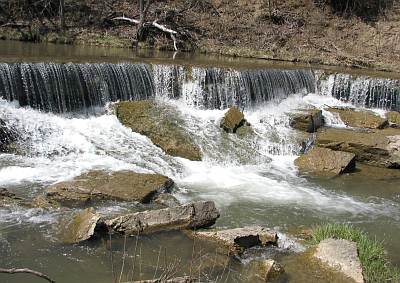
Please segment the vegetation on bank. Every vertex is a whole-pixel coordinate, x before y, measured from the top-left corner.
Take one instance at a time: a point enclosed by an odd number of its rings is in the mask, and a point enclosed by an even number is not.
[[[315,228],[313,231],[311,241],[312,244],[317,244],[325,239],[332,238],[348,240],[353,241],[357,243],[358,253],[363,270],[363,272],[366,282],[371,283],[376,283],[391,282],[396,283],[400,282],[400,271],[391,265],[387,258],[384,248],[381,242],[368,238],[366,233],[359,229],[346,224],[327,224]]]

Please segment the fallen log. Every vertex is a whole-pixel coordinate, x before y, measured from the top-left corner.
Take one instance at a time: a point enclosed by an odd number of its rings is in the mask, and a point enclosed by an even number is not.
[[[143,23],[143,26],[151,26],[165,33],[169,34],[174,43],[174,48],[177,52],[178,50],[176,42],[176,34],[177,36],[178,32],[168,28],[165,26],[158,23],[157,20],[152,21],[154,22],[147,22]],[[111,20],[117,20],[126,21],[133,24],[139,25],[141,21],[123,16],[121,17],[116,17]]]
[[[31,274],[46,280],[49,282],[54,283],[56,282],[53,280],[48,276],[40,272],[32,270],[27,268],[17,269],[18,268],[6,269],[0,268],[0,273],[14,274],[21,273]]]

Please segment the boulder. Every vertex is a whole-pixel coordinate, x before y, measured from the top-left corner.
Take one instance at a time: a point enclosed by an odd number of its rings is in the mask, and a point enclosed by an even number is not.
[[[395,111],[391,111],[386,114],[386,116],[391,126],[396,128],[400,128],[400,112]]]
[[[317,109],[310,109],[308,110],[301,110],[301,112],[300,113],[292,114],[290,120],[290,126],[295,129],[306,132],[311,133],[317,132],[315,131],[322,126],[324,122],[323,118],[322,111]]]
[[[61,237],[64,242],[70,244],[79,243],[90,239],[94,235],[97,224],[101,218],[99,214],[97,214],[93,208],[88,208],[80,212],[75,213],[69,221],[63,222],[61,224],[62,230],[61,228],[62,233]]]
[[[39,208],[47,210],[60,208],[60,204],[56,201],[49,199],[44,196],[38,196],[33,199],[30,205],[31,207],[35,208]]]
[[[197,232],[193,235],[196,237],[202,239],[214,241],[221,244],[229,250],[232,254],[242,253],[246,249],[256,246],[260,246],[275,245],[277,244],[278,237],[276,232],[269,229],[258,226],[251,226],[247,227],[224,230],[214,231]]]
[[[146,211],[123,215],[113,219],[104,221],[105,226],[121,234],[133,235],[150,233],[169,230],[192,229],[196,229],[208,227],[214,225],[217,219],[220,215],[214,203],[209,201],[202,201],[163,209]]]
[[[243,113],[236,107],[231,107],[225,114],[222,120],[221,121],[220,126],[225,132],[230,133],[236,133],[239,128],[244,128],[249,127],[250,124],[247,122],[245,118]],[[248,132],[244,130],[239,132],[242,134],[243,135],[247,133]]]
[[[16,197],[16,195],[15,194],[10,192],[6,189],[4,188],[0,188],[0,208],[3,207],[9,207],[21,205],[23,201],[21,198]]]
[[[361,264],[358,255],[357,248],[357,244],[354,242],[338,239],[327,239],[320,242],[314,254],[314,256],[322,262],[327,265],[331,268],[336,269],[341,272],[345,275],[353,280],[358,283],[363,283],[364,281]]]
[[[8,148],[10,145],[11,144],[17,140],[17,134],[8,126],[7,125],[4,121],[0,119],[0,152],[3,152],[8,151]]]
[[[125,126],[130,128],[135,132],[139,133],[146,136],[157,146],[164,150],[167,154],[196,161],[201,160],[201,153],[200,149],[195,143],[190,135],[184,131],[181,125],[183,121],[179,120],[176,115],[170,107],[160,105],[152,101],[127,101],[116,104],[116,114],[121,123]]]
[[[389,128],[381,130],[357,131],[346,129],[327,128],[317,133],[316,145],[334,150],[355,153],[357,161],[374,166],[390,168],[400,168],[400,130],[398,129]]]
[[[46,197],[49,200],[55,201],[67,206],[85,205],[93,201],[106,200],[135,201],[143,203],[149,203],[156,194],[162,192],[169,192],[173,186],[174,182],[167,177],[157,174],[144,174],[127,171],[110,172],[100,171],[91,171],[75,178],[74,180],[57,183],[47,188]]]
[[[279,264],[279,263],[272,259],[267,259],[265,260],[255,260],[251,262],[250,262],[248,270],[249,275],[248,278],[251,279],[253,278],[257,280],[251,280],[252,282],[260,280],[264,282],[269,282],[273,279],[284,273],[284,269],[282,265]]]
[[[299,169],[300,171],[326,175],[333,176],[351,172],[355,171],[356,165],[356,158],[354,153],[345,152],[339,151],[334,151],[330,149],[326,148],[315,147],[306,153],[295,160],[295,164]]]
[[[349,108],[329,108],[326,110],[332,113],[337,113],[341,119],[347,126],[352,127],[358,128],[379,129],[383,129],[389,125],[388,120],[379,116],[372,111],[362,110],[356,110]]]
[[[162,206],[167,207],[172,207],[180,205],[180,203],[177,198],[176,198],[172,195],[168,193],[163,193],[161,194],[160,194],[155,198],[153,202]]]

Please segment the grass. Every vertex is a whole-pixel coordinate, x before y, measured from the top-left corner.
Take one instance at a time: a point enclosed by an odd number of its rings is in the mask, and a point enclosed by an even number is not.
[[[343,239],[353,241],[357,243],[358,253],[362,267],[365,280],[370,283],[378,283],[389,282],[396,283],[400,282],[400,270],[392,266],[388,260],[382,242],[368,238],[367,234],[361,230],[346,224],[327,224],[318,227],[313,230],[312,239],[310,240],[312,244],[317,244],[323,240],[329,238]]]

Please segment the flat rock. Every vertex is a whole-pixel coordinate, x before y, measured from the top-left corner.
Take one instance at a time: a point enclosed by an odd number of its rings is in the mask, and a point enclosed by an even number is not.
[[[4,188],[0,188],[0,208],[3,207],[9,207],[21,205],[21,203],[24,201],[20,198],[18,196],[17,198],[15,194],[10,192],[6,189]]]
[[[169,192],[173,185],[173,181],[167,177],[157,174],[144,174],[127,171],[110,172],[100,171],[91,171],[75,178],[74,180],[57,183],[48,188],[46,194],[46,198],[50,200],[55,201],[68,206],[84,205],[97,200],[138,201],[136,202],[146,203],[150,202],[155,195],[160,192]]]
[[[322,262],[328,265],[328,266],[341,272],[345,275],[353,280],[358,283],[363,283],[364,281],[361,264],[358,256],[357,247],[357,243],[345,240],[335,239],[326,239],[319,243],[315,252],[314,256]]]
[[[356,158],[354,153],[344,152],[340,151],[336,151],[326,148],[315,147],[306,153],[295,160],[295,164],[299,169],[300,171],[326,175],[332,176],[339,175],[345,173],[353,172],[356,167]]]
[[[400,112],[393,111],[386,113],[386,116],[389,122],[392,127],[400,128]]]
[[[349,108],[328,108],[327,110],[332,113],[337,113],[341,119],[347,126],[352,127],[358,128],[381,129],[385,128],[389,125],[388,120],[379,116],[372,111],[362,110],[356,110]]]
[[[121,102],[116,105],[116,114],[121,123],[125,126],[130,128],[135,132],[139,133],[148,137],[154,144],[162,149],[168,154],[173,156],[182,157],[187,159],[196,161],[201,160],[202,155],[200,149],[189,134],[185,132],[182,126],[183,121],[181,121],[170,107],[160,105],[152,101],[128,101],[124,102]]]
[[[96,213],[93,208],[88,208],[80,212],[75,213],[69,221],[63,222],[61,224],[61,229],[62,233],[61,237],[64,242],[70,244],[79,243],[90,239],[94,235],[96,226],[100,219],[100,215]]]
[[[133,235],[163,231],[186,229],[196,229],[208,227],[214,225],[217,219],[220,215],[214,203],[210,201],[203,201],[162,209],[146,211],[123,215],[113,219],[104,221],[105,225],[116,232],[129,235]]]
[[[248,125],[243,113],[236,107],[231,107],[225,114],[222,120],[221,121],[220,126],[225,132],[230,133],[236,133],[238,129]],[[240,133],[243,135],[246,133],[244,131]]]
[[[326,128],[318,132],[316,140],[316,145],[338,151],[342,151],[354,153],[357,161],[374,166],[390,168],[400,168],[400,130],[398,129],[390,128],[379,130],[357,131],[348,129]]]
[[[284,269],[282,265],[279,264],[279,263],[272,259],[268,259],[264,260],[255,260],[251,262],[250,262],[248,270],[249,275],[248,276],[249,279],[256,279],[251,281],[253,281],[253,282],[261,279],[264,282],[268,282],[273,279],[284,273]]]
[[[291,114],[290,122],[290,126],[295,129],[306,132],[311,133],[313,133],[317,131],[324,123],[322,112],[321,110],[315,109],[306,109],[308,110],[301,110],[301,113]]]
[[[256,226],[247,226],[249,227],[238,228],[225,230],[200,232],[196,232],[194,236],[203,239],[215,241],[219,243],[228,248],[231,252],[236,253],[240,253],[249,248],[256,246],[266,246],[271,244],[273,245],[277,244],[278,237],[276,232],[264,227]]]

